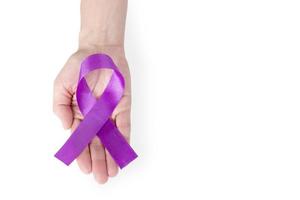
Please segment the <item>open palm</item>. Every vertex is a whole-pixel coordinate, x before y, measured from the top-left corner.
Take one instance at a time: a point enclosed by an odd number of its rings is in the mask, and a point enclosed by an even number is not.
[[[88,56],[95,53],[105,53],[112,57],[113,60],[125,78],[125,90],[122,98],[111,116],[119,130],[129,142],[130,128],[131,92],[130,94],[130,75],[128,66],[125,58],[123,49],[118,47],[103,47],[100,49],[95,49],[79,50],[70,57],[56,78],[54,84],[54,92],[53,109],[56,115],[60,118],[65,129],[71,128],[72,133],[77,127],[83,118],[83,117],[79,110],[77,103],[75,94],[79,75],[80,65],[83,59]],[[118,167],[110,154],[106,151],[98,137],[95,137],[82,153],[77,157],[77,162],[81,170],[86,174],[93,172],[95,179],[100,183],[105,183],[108,179],[108,177],[114,177],[118,172]],[[112,71],[106,69],[102,69],[91,73],[86,78],[87,82],[90,88],[96,97],[100,97],[110,79]]]

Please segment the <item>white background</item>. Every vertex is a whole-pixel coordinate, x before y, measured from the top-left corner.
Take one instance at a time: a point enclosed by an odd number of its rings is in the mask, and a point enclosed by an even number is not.
[[[0,148],[0,199],[106,199],[200,199],[209,200],[280,199],[289,200],[300,199],[300,145],[300,77],[300,1],[284,0],[257,0],[247,1],[233,0],[187,1],[165,0],[129,0],[126,36],[126,51],[131,70],[133,83],[132,134],[132,145],[139,154],[138,159],[105,185],[98,185],[92,178],[81,173],[75,163],[68,168],[52,156],[66,139],[68,135],[52,112],[52,83],[56,75],[70,54],[76,50],[79,27],[79,0],[65,1],[12,0],[0,2]]]

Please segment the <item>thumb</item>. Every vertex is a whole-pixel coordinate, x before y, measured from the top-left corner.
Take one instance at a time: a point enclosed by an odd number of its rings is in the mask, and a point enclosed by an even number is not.
[[[68,91],[63,85],[63,84],[58,81],[55,81],[54,85],[53,102],[53,112],[58,116],[61,121],[64,128],[64,129],[68,129],[72,127],[71,126],[73,122],[73,114],[71,106],[72,96],[72,94],[68,92]]]

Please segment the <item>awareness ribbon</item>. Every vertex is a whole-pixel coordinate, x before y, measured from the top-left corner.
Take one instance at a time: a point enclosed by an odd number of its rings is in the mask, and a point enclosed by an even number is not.
[[[84,59],[81,65],[76,95],[78,106],[84,118],[76,129],[71,135],[65,143],[55,155],[56,158],[68,165],[80,155],[80,154],[96,135],[98,136],[104,146],[121,169],[135,159],[137,155],[128,143],[110,118],[113,111],[123,95],[125,83],[124,78],[110,57],[104,54],[93,54]],[[98,100],[96,99],[89,88],[85,78],[89,73],[98,69],[111,69],[113,73],[109,82],[103,93]]]

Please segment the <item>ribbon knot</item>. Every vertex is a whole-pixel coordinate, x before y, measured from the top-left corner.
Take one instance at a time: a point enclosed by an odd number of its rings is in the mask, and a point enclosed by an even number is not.
[[[125,83],[124,78],[110,57],[104,54],[93,54],[84,59],[81,65],[76,95],[78,106],[84,118],[76,129],[71,135],[65,143],[55,155],[56,158],[68,165],[79,156],[79,155],[90,142],[97,135],[104,146],[121,169],[135,159],[137,155],[127,142],[114,123],[110,118],[113,111],[119,102],[123,95]],[[110,80],[102,95],[97,100],[94,96],[87,83],[85,77],[91,72],[98,69],[111,69],[113,72]]]

